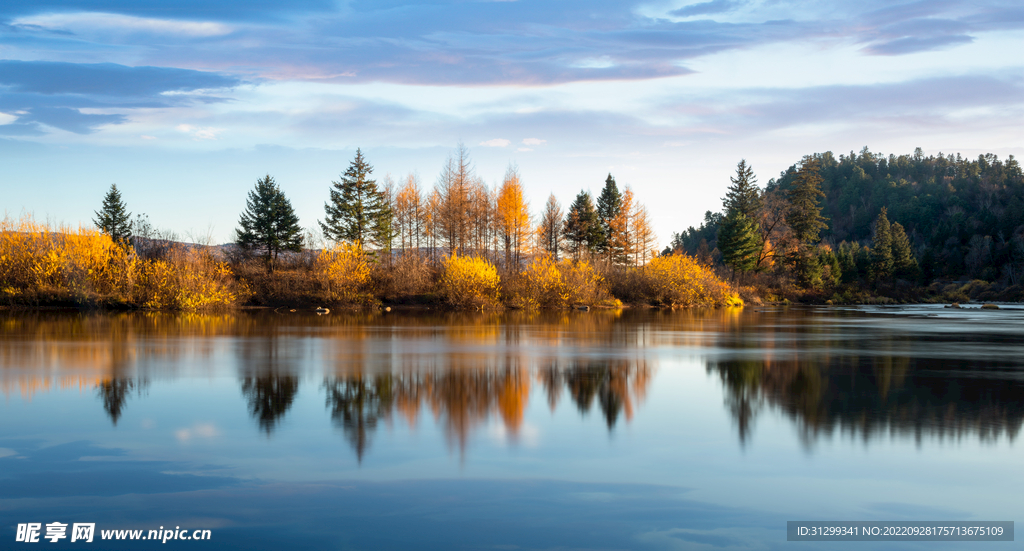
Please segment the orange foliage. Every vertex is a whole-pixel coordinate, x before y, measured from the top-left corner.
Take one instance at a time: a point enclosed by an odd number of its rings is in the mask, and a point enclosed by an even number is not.
[[[440,295],[449,304],[456,307],[484,306],[496,304],[498,299],[498,292],[500,280],[495,266],[485,259],[476,257],[461,257],[454,253],[444,261],[439,286]]]
[[[688,255],[678,253],[673,255],[657,256],[641,270],[641,276],[648,299],[673,306],[704,306],[743,305],[739,297],[730,291],[728,285]]]

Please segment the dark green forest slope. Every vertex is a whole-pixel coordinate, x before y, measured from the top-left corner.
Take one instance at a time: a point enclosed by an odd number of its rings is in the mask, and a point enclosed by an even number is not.
[[[865,147],[861,152],[837,156],[830,152],[811,155],[767,183],[761,194],[786,198],[801,167],[811,160],[817,161],[823,195],[820,202],[821,213],[827,220],[827,228],[821,232],[821,243],[840,257],[844,282],[854,281],[853,269],[858,255],[863,259],[857,266],[859,280],[870,279],[870,263],[876,222],[884,206],[889,222],[900,224],[905,229],[919,268],[909,279],[920,285],[936,280],[980,279],[1005,285],[1018,285],[1024,275],[1024,176],[1019,163],[1011,156],[1005,161],[990,153],[971,160],[955,155],[924,156],[919,147],[913,154],[896,156],[872,153]],[[717,237],[726,213],[709,212],[702,225],[674,235],[672,247],[708,259],[719,258]]]

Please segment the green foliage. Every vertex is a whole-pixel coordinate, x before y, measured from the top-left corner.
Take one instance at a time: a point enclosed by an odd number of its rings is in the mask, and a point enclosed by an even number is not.
[[[887,216],[887,209],[883,207],[874,224],[874,235],[872,241],[872,262],[871,269],[872,277],[876,282],[889,280],[892,276],[894,266],[892,248],[893,242],[890,225]]]
[[[609,173],[604,186],[597,202],[597,214],[599,226],[599,232],[597,232],[593,246],[594,249],[602,252],[608,251],[611,241],[611,221],[619,215],[622,203],[622,196],[617,187],[614,177]]]
[[[727,215],[719,227],[718,238],[718,247],[721,252],[724,263],[737,272],[743,273],[751,271],[756,267],[760,248],[760,237],[756,223],[741,211],[735,209]]]
[[[920,271],[918,263],[914,256],[911,244],[903,226],[897,222],[891,225],[892,243],[892,254],[894,266],[894,275],[897,277],[910,280],[917,279],[920,275]]]
[[[325,236],[334,241],[347,241],[361,244],[365,246],[371,243],[387,248],[393,238],[392,221],[392,212],[382,193],[378,188],[375,180],[369,179],[369,175],[373,172],[373,168],[361,154],[361,150],[357,149],[356,155],[349,167],[341,177],[341,181],[332,181],[329,202],[325,203],[325,221],[318,222]]]
[[[603,234],[598,216],[589,193],[582,190],[571,205],[564,222],[562,231],[566,242],[567,250],[577,261],[588,253],[596,251]]]
[[[263,253],[269,271],[273,271],[275,261],[281,251],[301,251],[302,233],[298,218],[290,202],[270,176],[266,176],[256,182],[255,189],[249,192],[245,209],[240,218],[240,226],[236,231],[236,242],[243,250]]]
[[[127,212],[126,206],[122,200],[121,195],[115,184],[112,184],[103,200],[102,208],[95,212],[96,217],[93,222],[102,232],[108,235],[115,241],[125,243],[129,241],[132,235],[131,213]]]
[[[787,221],[799,243],[810,244],[818,243],[820,236],[820,232],[828,227],[826,223],[828,219],[821,215],[820,199],[826,195],[820,188],[823,180],[819,173],[819,162],[816,157],[805,157],[789,191],[788,197],[791,207]]]
[[[737,211],[752,219],[756,219],[762,205],[761,192],[756,183],[756,178],[751,167],[747,165],[745,159],[738,162],[736,177],[730,177],[731,184],[728,188],[727,193],[723,200],[725,213]]]

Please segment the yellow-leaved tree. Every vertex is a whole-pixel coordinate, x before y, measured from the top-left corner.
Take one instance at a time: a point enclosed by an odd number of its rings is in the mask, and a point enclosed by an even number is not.
[[[523,189],[518,169],[514,166],[509,166],[498,192],[496,221],[500,238],[504,247],[505,255],[505,269],[511,272],[518,272],[522,255],[529,243],[532,234],[531,221],[528,202],[524,198]]]

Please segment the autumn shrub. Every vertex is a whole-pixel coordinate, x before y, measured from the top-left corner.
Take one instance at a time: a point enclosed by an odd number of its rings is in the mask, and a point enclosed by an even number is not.
[[[678,254],[658,256],[638,270],[639,284],[646,299],[652,302],[672,306],[709,306],[742,305],[742,300],[730,290],[728,285],[707,268],[699,264],[690,255]]]
[[[564,259],[558,262],[546,255],[534,259],[523,272],[511,280],[506,288],[505,299],[511,306],[527,308],[536,307],[567,307],[607,302],[610,298],[604,285],[604,278],[597,273],[589,262]]]
[[[147,308],[159,309],[193,311],[228,307],[248,297],[248,290],[244,284],[236,282],[227,263],[218,260],[204,250],[178,246],[169,251],[164,258],[140,263],[139,278],[133,302]]]
[[[450,305],[458,308],[491,306],[497,304],[499,296],[499,288],[500,280],[496,267],[490,262],[485,259],[477,257],[463,257],[454,253],[443,261],[441,277],[439,283],[439,293],[441,298]]]
[[[341,243],[322,250],[313,263],[312,272],[313,276],[319,285],[319,297],[330,303],[345,302],[354,302],[366,291],[370,280],[371,269],[366,256],[359,246],[347,243]]]
[[[372,287],[376,295],[390,301],[405,299],[421,300],[426,295],[434,290],[437,278],[437,269],[426,256],[417,252],[409,251],[396,256],[391,263],[379,262],[374,265],[371,272]]]
[[[16,221],[6,216],[0,223],[0,291],[8,300],[34,296],[47,296],[51,298],[69,298],[79,302],[99,297],[124,297],[131,293],[137,271],[138,261],[128,247],[95,230],[82,228],[74,230],[67,227],[51,228],[47,225],[38,223],[26,216]]]

